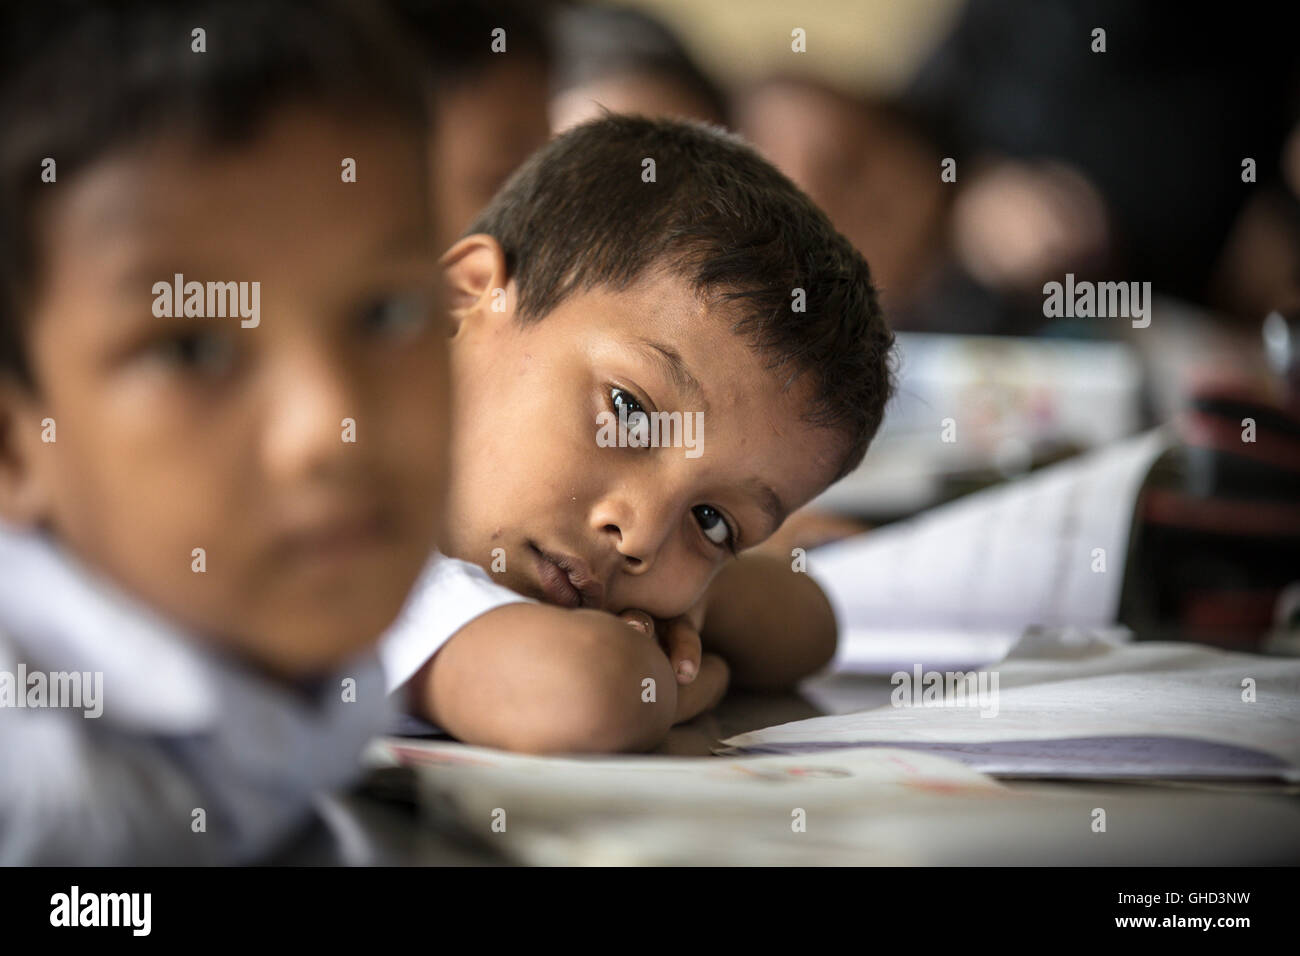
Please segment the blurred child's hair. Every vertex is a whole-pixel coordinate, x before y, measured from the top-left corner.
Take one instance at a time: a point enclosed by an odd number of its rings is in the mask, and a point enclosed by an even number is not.
[[[233,145],[254,136],[273,109],[294,103],[327,104],[339,113],[354,107],[358,115],[383,114],[417,129],[421,148],[428,107],[410,57],[391,25],[367,4],[339,0],[24,0],[0,4],[0,373],[34,385],[23,347],[23,320],[40,281],[37,209],[59,186],[42,182],[42,162],[48,157],[56,160],[57,184],[63,184],[114,151],[165,133],[170,138],[188,138],[203,146]],[[195,52],[192,30],[203,28],[205,52]]]
[[[858,465],[878,428],[894,387],[893,336],[884,319],[866,260],[795,185],[737,137],[700,123],[612,115],[571,129],[532,156],[507,183],[467,231],[492,235],[503,247],[508,273],[517,284],[520,321],[540,320],[572,293],[600,286],[625,289],[653,266],[663,265],[687,279],[698,293],[730,303],[736,318],[732,331],[747,338],[790,383],[801,374],[810,376],[815,388],[809,423],[843,432],[848,446],[837,479]],[[655,162],[655,181],[643,181],[644,161]]]
[[[547,25],[551,5],[548,0],[391,0],[399,20],[420,57],[421,64],[434,89],[444,92],[477,80],[495,64],[525,56],[548,70],[552,60]],[[504,54],[493,51],[496,30],[503,30]]]

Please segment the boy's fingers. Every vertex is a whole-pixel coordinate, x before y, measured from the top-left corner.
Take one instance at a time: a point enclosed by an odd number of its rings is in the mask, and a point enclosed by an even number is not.
[[[667,626],[665,634],[661,642],[668,657],[679,684],[688,684],[695,680],[700,669],[702,646],[698,632],[684,619],[676,619]]]
[[[647,613],[639,610],[629,609],[621,613],[619,617],[634,628],[651,637],[655,636],[654,619]]]
[[[716,706],[724,696],[729,682],[729,669],[723,658],[711,653],[704,653],[701,658],[699,674],[695,681],[678,687],[677,709],[674,724],[685,722]]]

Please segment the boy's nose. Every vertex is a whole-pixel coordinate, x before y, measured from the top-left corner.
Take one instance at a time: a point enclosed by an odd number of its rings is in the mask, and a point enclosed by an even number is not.
[[[623,571],[635,574],[645,573],[652,567],[655,557],[671,533],[672,521],[669,507],[649,496],[643,498],[633,505],[630,490],[625,488],[621,493],[604,497],[593,510],[590,520],[597,532],[612,539],[613,547],[624,558]]]
[[[275,373],[276,382],[270,389],[262,414],[266,416],[263,431],[263,458],[268,474],[282,481],[298,481],[323,469],[331,469],[361,442],[365,425],[358,398],[340,364],[326,356],[300,353],[293,362]]]

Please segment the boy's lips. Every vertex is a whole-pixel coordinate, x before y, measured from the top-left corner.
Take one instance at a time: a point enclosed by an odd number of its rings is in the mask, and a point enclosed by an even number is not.
[[[375,508],[323,516],[287,528],[278,541],[283,552],[293,560],[305,562],[310,565],[331,565],[350,562],[392,542],[393,524],[382,509]]]
[[[568,607],[603,607],[604,586],[594,575],[589,565],[581,559],[567,554],[544,551],[529,541],[529,547],[534,551],[540,585],[547,598],[554,603]]]

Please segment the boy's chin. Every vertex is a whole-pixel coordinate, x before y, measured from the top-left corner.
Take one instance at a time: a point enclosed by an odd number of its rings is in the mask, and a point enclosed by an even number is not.
[[[381,636],[397,617],[400,604],[388,609],[375,609],[373,613],[322,614],[319,609],[287,619],[266,619],[241,630],[238,638],[223,640],[226,651],[240,658],[248,665],[281,680],[300,681],[333,675],[375,649]]]
[[[256,644],[232,649],[249,663],[272,676],[281,680],[294,682],[331,676],[374,649],[384,628],[371,625],[364,630],[359,624],[357,630],[338,633],[302,633],[295,631],[279,633]]]

